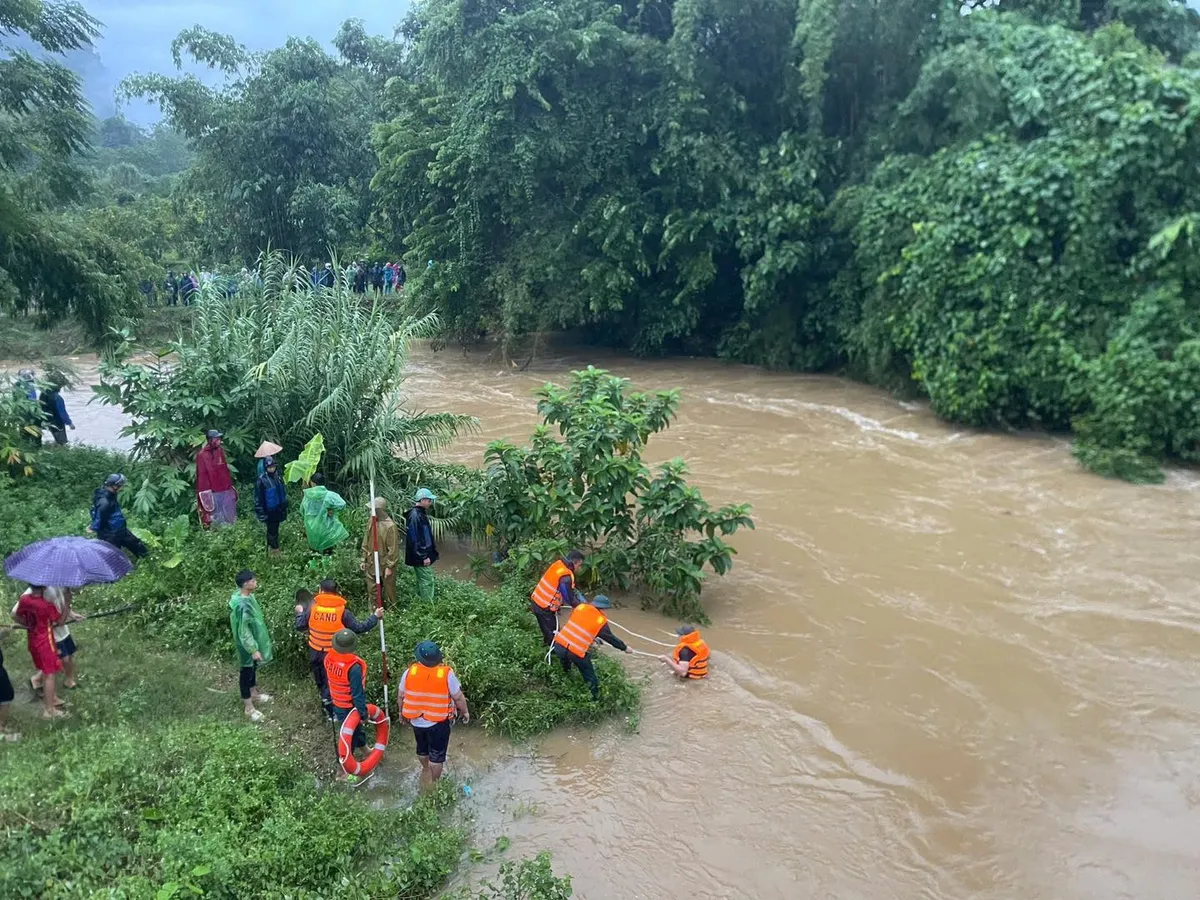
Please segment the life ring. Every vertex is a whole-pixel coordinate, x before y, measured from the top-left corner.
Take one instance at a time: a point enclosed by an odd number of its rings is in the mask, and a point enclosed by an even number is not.
[[[338,755],[340,764],[347,773],[356,776],[370,774],[384,757],[390,731],[390,718],[385,711],[372,704],[367,704],[368,722],[375,725],[375,744],[370,753],[361,762],[353,756],[353,735],[360,722],[360,715],[357,709],[351,709],[341,727],[338,738]]]

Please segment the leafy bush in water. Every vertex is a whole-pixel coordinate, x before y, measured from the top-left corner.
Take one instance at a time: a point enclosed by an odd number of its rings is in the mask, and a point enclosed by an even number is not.
[[[544,852],[531,859],[525,859],[517,863],[506,863],[501,866],[499,884],[486,881],[474,896],[480,900],[569,900],[573,895],[570,876],[559,878],[552,873],[550,854]]]
[[[205,896],[214,898],[323,897],[335,886],[349,896],[431,897],[458,863],[463,836],[441,824],[438,811],[448,803],[448,791],[439,792],[403,811],[370,810],[350,794],[319,790],[298,760],[271,747],[253,730],[214,720],[185,723],[150,723],[150,727],[101,727],[73,732],[69,741],[50,734],[9,755],[0,771],[0,853],[6,861],[0,873],[0,896],[62,898],[88,896],[137,897]]]
[[[535,431],[528,449],[500,441],[491,442],[486,451],[487,468],[482,483],[447,497],[452,514],[481,540],[489,542],[508,556],[507,569],[523,578],[538,577],[549,562],[575,547],[589,553],[584,583],[643,590],[643,602],[688,617],[703,617],[699,597],[707,566],[721,576],[730,569],[734,550],[722,538],[753,524],[746,503],[713,509],[685,479],[687,465],[677,458],[652,470],[641,458],[650,437],[668,427],[678,408],[678,392],[630,393],[628,381],[592,367],[573,374],[568,388],[546,385],[538,394],[538,408],[546,423]],[[557,424],[561,441],[552,436],[551,426]]]
[[[447,413],[405,413],[400,402],[410,341],[432,332],[436,318],[395,320],[381,299],[354,294],[344,275],[333,288],[313,288],[303,265],[288,263],[280,252],[265,254],[260,263],[262,287],[247,284],[232,296],[211,283],[203,288],[193,334],[170,345],[167,356],[150,365],[134,361],[132,343],[127,339],[101,366],[102,383],[94,389],[103,402],[121,407],[134,421],[122,432],[135,440],[135,454],[152,457],[174,467],[177,474],[163,482],[160,491],[169,492],[194,473],[194,453],[211,427],[223,431],[233,456],[249,466],[249,452],[265,437],[283,445],[285,459],[295,458],[316,433],[325,435],[325,471],[343,485],[365,479],[374,471],[388,488],[396,454],[420,456],[449,442],[460,430],[475,425],[472,419]]]

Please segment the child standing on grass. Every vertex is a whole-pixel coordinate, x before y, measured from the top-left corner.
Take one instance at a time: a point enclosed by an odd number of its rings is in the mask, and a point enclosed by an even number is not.
[[[61,616],[54,605],[44,597],[44,586],[32,585],[21,596],[14,613],[17,622],[27,628],[28,649],[34,665],[41,677],[44,705],[43,718],[50,719],[62,718],[70,715],[60,708],[65,702],[57,698],[55,690],[55,676],[63,668],[53,639],[52,628]],[[37,680],[36,675],[31,681],[31,688],[36,694]]]
[[[230,625],[240,665],[239,687],[246,714],[252,721],[257,722],[265,718],[262,712],[255,708],[254,702],[265,703],[271,700],[270,695],[258,692],[256,676],[259,663],[269,663],[272,659],[272,649],[262,610],[254,595],[257,585],[255,574],[249,570],[242,570],[235,578],[237,589],[230,598]]]

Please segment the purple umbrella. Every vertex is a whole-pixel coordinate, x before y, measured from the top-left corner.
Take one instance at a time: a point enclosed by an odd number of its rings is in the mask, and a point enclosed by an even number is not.
[[[4,564],[5,573],[12,579],[36,585],[76,588],[94,584],[115,582],[131,571],[133,566],[120,550],[101,540],[68,536],[47,539],[33,543],[8,556]]]

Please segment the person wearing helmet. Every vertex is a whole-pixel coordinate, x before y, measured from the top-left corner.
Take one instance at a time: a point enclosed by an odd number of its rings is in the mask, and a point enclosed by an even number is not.
[[[436,643],[427,640],[419,643],[414,650],[415,660],[400,679],[398,700],[402,717],[412,725],[416,744],[416,754],[422,765],[421,778],[428,777],[430,783],[435,783],[441,777],[447,754],[452,720],[457,712],[467,724],[470,719],[469,709],[458,678],[453,669],[444,664],[442,653]]]
[[[343,628],[333,635],[330,649],[325,655],[324,663],[327,681],[333,705],[333,721],[340,727],[353,708],[359,713],[360,721],[354,732],[351,746],[353,751],[366,745],[362,724],[369,719],[365,691],[367,675],[367,664],[356,652],[358,640],[357,634],[349,628]]]
[[[118,494],[128,481],[123,474],[116,473],[108,476],[101,487],[94,491],[90,523],[86,530],[119,549],[127,550],[136,557],[141,558],[147,556],[148,550],[141,540],[129,531],[119,501]]]

